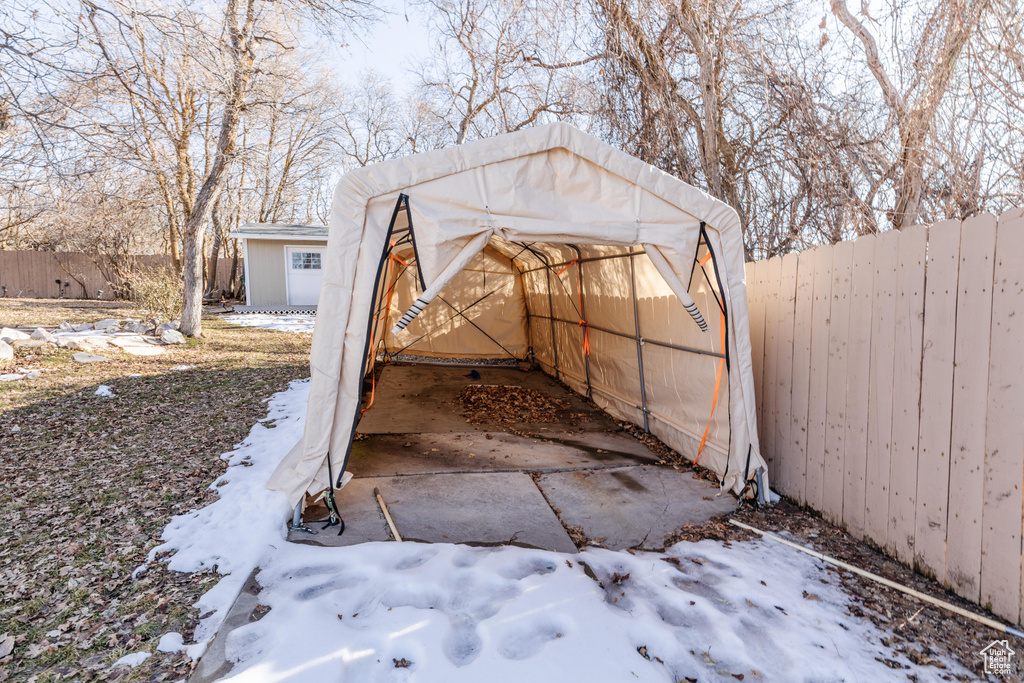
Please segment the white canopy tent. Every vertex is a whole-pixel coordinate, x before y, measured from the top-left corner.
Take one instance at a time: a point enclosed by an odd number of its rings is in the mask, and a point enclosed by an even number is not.
[[[644,426],[672,448],[718,473],[725,488],[740,494],[749,481],[758,479],[757,495],[764,497],[768,482],[757,439],[741,229],[736,212],[722,202],[566,124],[558,123],[361,168],[341,178],[335,191],[311,360],[312,383],[304,435],[273,474],[267,487],[284,492],[292,503],[341,483],[363,404],[364,380],[380,353],[402,350],[416,355],[467,358],[501,355],[535,359],[541,367],[619,418]]]

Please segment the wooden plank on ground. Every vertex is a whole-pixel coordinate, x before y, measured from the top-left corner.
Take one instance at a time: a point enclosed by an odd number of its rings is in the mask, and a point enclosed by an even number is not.
[[[823,498],[821,511],[829,521],[840,523],[842,518],[844,482],[844,446],[846,419],[847,361],[854,246],[854,242],[843,242],[835,245],[833,253],[828,370],[828,383],[826,397],[826,423]]]
[[[916,527],[916,498],[918,463],[918,437],[920,412],[921,366],[927,227],[914,226],[900,231],[899,244],[899,264],[897,276],[896,322],[894,351],[892,426],[892,452],[890,466],[890,491],[887,536],[887,549],[899,559],[909,564],[913,562]]]
[[[843,468],[844,472],[843,510],[842,517],[844,526],[856,537],[863,538],[865,526],[865,488],[867,453],[867,434],[874,263],[876,238],[874,234],[858,237],[854,245],[849,324],[847,339],[847,386]]]
[[[814,283],[813,288],[810,376],[808,391],[806,501],[814,510],[821,510],[823,505],[824,483],[826,419],[826,402],[828,378],[831,295],[833,246],[827,245],[814,249]]]
[[[759,444],[763,439],[763,421],[761,413],[763,402],[763,387],[762,382],[764,355],[765,309],[764,286],[763,280],[767,267],[766,261],[747,264],[748,316],[750,321],[752,366],[755,394],[758,437]]]
[[[774,480],[777,474],[777,466],[775,441],[777,413],[775,407],[775,386],[778,364],[777,323],[779,311],[779,293],[782,258],[776,257],[768,261],[765,281],[765,352],[763,373],[764,405],[762,413],[763,427],[761,431],[763,437],[760,442],[762,453],[768,467],[770,480]]]
[[[1022,539],[1021,521],[1024,516],[1024,500],[1021,483],[1024,479],[1024,420],[1021,415],[1024,404],[1024,365],[1019,357],[1024,345],[1024,233],[1024,209],[1003,213],[998,222],[994,279],[984,479],[984,501],[982,525],[981,603],[990,605],[999,616],[1019,623],[1023,620],[1021,575]]]
[[[789,476],[793,482],[787,492],[799,505],[806,502],[808,392],[810,383],[811,358],[812,311],[813,305],[815,264],[817,252],[809,250],[801,253],[798,262],[794,324],[792,399],[790,413],[790,465]]]
[[[926,273],[922,365],[915,548],[915,567],[941,582],[945,582],[945,568],[948,494],[949,490],[949,454],[951,433],[957,290],[959,263],[961,223],[957,220],[938,223],[930,227]]]
[[[867,457],[865,483],[865,535],[881,547],[886,546],[891,448],[893,374],[898,261],[899,231],[891,230],[878,235],[875,247],[872,304],[871,354],[869,372]]]
[[[978,601],[980,594],[983,498],[984,494],[985,434],[991,325],[991,312],[996,220],[994,216],[982,215],[967,219],[962,225],[959,268],[950,457],[950,487],[947,535],[946,580],[956,593],[971,600]]]
[[[794,478],[793,455],[791,444],[791,418],[794,320],[797,273],[799,258],[798,254],[793,253],[783,256],[779,289],[779,303],[777,335],[777,361],[775,410],[776,418],[775,448],[776,468],[774,481],[778,484],[781,491],[787,494],[798,485]]]

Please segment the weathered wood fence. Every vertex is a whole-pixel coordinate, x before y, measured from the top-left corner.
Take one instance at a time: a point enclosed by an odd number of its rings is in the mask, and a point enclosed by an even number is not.
[[[62,290],[55,281],[69,282],[69,286],[64,289],[64,298],[87,299],[112,299],[115,295],[117,275],[105,256],[79,253],[34,251],[0,251],[0,286],[6,286],[7,297],[40,298],[57,298]],[[227,291],[230,286],[232,259],[221,258],[218,263],[216,292]],[[165,255],[133,257],[141,267],[171,267],[171,258]],[[243,262],[239,259],[237,282],[241,276]]]
[[[997,216],[985,215],[880,234],[746,265],[760,440],[774,488],[882,548],[909,565],[1014,623],[1022,622],[1022,535],[1024,468],[1024,208]]]

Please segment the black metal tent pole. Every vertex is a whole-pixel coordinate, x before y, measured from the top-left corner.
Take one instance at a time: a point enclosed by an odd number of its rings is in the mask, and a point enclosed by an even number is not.
[[[578,281],[580,304],[580,324],[583,334],[583,343],[587,390],[586,397],[592,400],[592,389],[589,356],[588,329],[587,331],[588,324],[586,320],[585,309],[584,284],[581,259],[582,255],[580,250],[576,245],[568,244],[577,254],[576,264],[578,275]]]
[[[549,321],[552,340],[554,367],[556,379],[560,379],[560,375],[558,365],[558,354],[557,341],[554,320],[553,300],[551,284],[551,269],[546,267],[546,273],[547,291],[549,306]],[[545,262],[546,264],[546,257],[544,257]]]
[[[644,368],[642,347],[643,345],[643,340],[641,336],[639,323],[634,254],[631,248],[629,261],[631,277],[631,288],[635,328],[636,345],[641,396],[642,403],[639,407],[643,415],[645,433],[649,433],[649,411],[647,405]]]

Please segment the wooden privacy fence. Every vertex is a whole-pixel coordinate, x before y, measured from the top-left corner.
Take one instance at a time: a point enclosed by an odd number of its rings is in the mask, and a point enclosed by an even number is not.
[[[746,265],[760,440],[774,488],[797,502],[805,504],[963,596],[1016,623],[1021,623],[1024,454],[1024,208],[996,216],[988,215],[889,232]]]
[[[57,298],[61,290],[56,281],[68,282],[69,286],[64,290],[64,297],[78,299],[113,299],[115,292],[110,280],[117,280],[113,270],[105,256],[79,253],[34,251],[0,251],[0,286],[7,286],[7,297],[40,298]],[[218,263],[216,292],[229,291],[231,274],[232,259],[221,258]],[[171,258],[165,255],[133,257],[140,266],[147,267],[171,267]],[[237,287],[242,273],[242,262],[240,258],[238,266]]]

